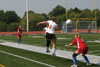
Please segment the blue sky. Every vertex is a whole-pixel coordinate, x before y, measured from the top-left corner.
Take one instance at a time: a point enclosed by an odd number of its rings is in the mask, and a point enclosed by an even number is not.
[[[37,13],[46,13],[47,14],[48,13],[54,8],[58,5],[63,5],[61,6],[66,7],[66,0],[29,0],[29,10],[31,10]],[[5,10],[5,11],[9,10],[13,10],[16,11],[17,14],[21,17],[23,17],[24,14],[26,9],[25,6],[26,2],[25,4],[26,0],[0,0],[0,10]],[[81,9],[87,8],[86,7],[90,9],[94,9],[94,0],[71,0],[73,1],[69,0],[68,4],[69,2],[68,6],[69,4],[69,9],[71,7],[75,8],[73,7],[77,6]],[[100,0],[97,0],[97,5],[98,3],[97,8],[99,8],[100,10]]]

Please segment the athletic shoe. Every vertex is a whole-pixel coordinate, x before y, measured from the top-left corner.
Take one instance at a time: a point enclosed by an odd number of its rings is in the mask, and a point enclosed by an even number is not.
[[[56,56],[56,54],[54,53],[51,55]]]
[[[46,53],[50,53],[50,51],[48,50],[46,50]]]
[[[70,67],[79,67],[77,65],[73,65]]]
[[[92,65],[90,64],[86,63],[88,64],[85,65]]]

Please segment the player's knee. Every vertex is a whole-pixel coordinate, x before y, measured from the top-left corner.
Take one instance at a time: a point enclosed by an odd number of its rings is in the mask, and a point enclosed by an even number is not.
[[[75,57],[79,54],[74,53],[73,53],[72,57]]]

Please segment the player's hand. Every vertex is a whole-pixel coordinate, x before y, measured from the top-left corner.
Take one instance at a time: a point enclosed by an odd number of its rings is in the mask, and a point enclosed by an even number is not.
[[[39,23],[35,24],[38,26],[41,24]]]
[[[64,45],[67,47],[69,47],[69,45]]]
[[[77,46],[72,46],[75,48],[77,48]]]

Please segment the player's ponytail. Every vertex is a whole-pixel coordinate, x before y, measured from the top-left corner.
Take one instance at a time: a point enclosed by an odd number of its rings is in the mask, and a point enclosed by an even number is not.
[[[56,20],[57,19],[53,16],[50,16],[50,19],[55,22]]]

